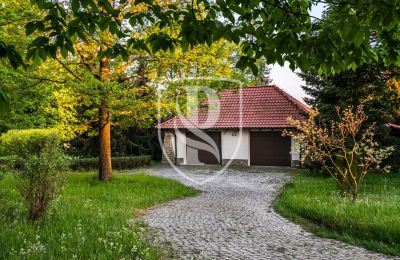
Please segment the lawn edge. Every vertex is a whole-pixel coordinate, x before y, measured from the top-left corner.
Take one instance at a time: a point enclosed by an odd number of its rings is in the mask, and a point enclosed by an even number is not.
[[[321,238],[339,241],[347,244],[353,246],[357,246],[369,251],[391,257],[399,257],[400,255],[390,251],[390,249],[386,250],[380,250],[376,247],[372,246],[364,240],[352,236],[348,233],[339,232],[328,227],[315,222],[304,217],[283,204],[283,202],[281,205],[279,201],[283,195],[283,192],[286,187],[292,183],[294,178],[296,178],[296,174],[290,174],[291,177],[289,181],[287,182],[279,189],[278,194],[275,198],[273,202],[273,207],[274,211],[284,218],[298,225],[308,232],[316,236]],[[383,243],[381,246],[386,247]]]

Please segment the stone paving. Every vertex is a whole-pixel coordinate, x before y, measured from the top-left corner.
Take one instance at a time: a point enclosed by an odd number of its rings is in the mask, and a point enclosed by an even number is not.
[[[203,185],[197,185],[183,177],[171,168],[166,166],[151,169],[150,174],[173,178],[203,191],[200,195],[186,199],[173,201],[153,209],[143,216],[143,220],[159,232],[155,242],[160,243],[170,243],[175,250],[180,259],[385,259],[386,256],[370,252],[362,248],[348,245],[338,241],[316,237],[295,224],[278,215],[272,208],[272,204],[279,190],[290,177],[286,174],[281,172],[267,173],[269,168],[255,168],[229,169],[223,174]],[[204,180],[215,174],[217,168],[179,167],[198,182]]]

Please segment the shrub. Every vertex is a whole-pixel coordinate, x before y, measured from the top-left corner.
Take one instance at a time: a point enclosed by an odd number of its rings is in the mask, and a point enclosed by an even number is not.
[[[11,156],[9,160],[9,168],[14,171],[18,190],[23,198],[28,211],[28,219],[35,221],[43,218],[52,201],[56,198],[64,182],[64,171],[67,164],[57,132],[51,129],[31,129],[27,130],[11,130],[1,136],[1,145],[4,152]]]
[[[381,170],[388,171],[389,167],[381,167],[383,161],[393,152],[393,147],[378,148],[378,144],[374,139],[374,124],[364,129],[363,124],[367,118],[360,105],[354,112],[353,108],[349,107],[341,112],[337,108],[338,118],[338,122],[331,122],[330,127],[324,127],[317,125],[315,118],[318,112],[311,112],[309,118],[304,121],[295,120],[290,118],[289,121],[299,132],[293,133],[285,133],[299,141],[302,159],[321,164],[335,180],[338,184],[341,190],[343,195],[348,195],[352,197],[353,202],[356,200],[358,192],[366,174],[371,170]]]
[[[3,156],[1,157],[0,158],[0,165],[7,165],[10,161],[12,159],[11,157]]]
[[[112,157],[112,163],[113,169],[128,169],[142,166],[149,165],[149,164],[151,160],[151,156],[149,155],[145,155],[141,156],[119,157]],[[83,170],[98,169],[98,158],[77,158],[72,161],[71,168],[74,170]]]

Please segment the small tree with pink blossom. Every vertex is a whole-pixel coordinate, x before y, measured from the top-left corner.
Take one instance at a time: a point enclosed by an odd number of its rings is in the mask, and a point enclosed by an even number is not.
[[[383,161],[391,154],[394,149],[393,147],[379,147],[378,143],[374,140],[374,131],[375,123],[365,128],[363,125],[367,118],[361,106],[357,108],[348,107],[342,111],[337,107],[338,120],[325,127],[316,123],[317,111],[311,111],[308,118],[303,121],[290,118],[287,120],[298,130],[290,132],[285,131],[285,135],[291,136],[298,141],[302,162],[307,161],[321,164],[335,180],[340,188],[342,195],[351,197],[353,202],[355,202],[362,183],[366,175],[370,171],[389,171],[389,167],[383,165]]]

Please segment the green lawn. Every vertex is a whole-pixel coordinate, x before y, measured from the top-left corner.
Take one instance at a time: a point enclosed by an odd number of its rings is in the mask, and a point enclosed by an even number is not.
[[[320,236],[338,239],[353,244],[363,246],[371,250],[393,255],[400,255],[400,174],[371,174],[367,176],[357,202],[353,204],[350,200],[340,197],[335,184],[330,177],[318,177],[308,174],[301,173],[294,176],[294,180],[285,186],[275,203],[275,208],[279,213],[295,222],[302,224],[311,231]]]
[[[83,259],[157,259],[161,257],[159,249],[149,246],[143,239],[147,228],[131,220],[145,209],[153,205],[175,199],[198,194],[197,190],[185,186],[175,181],[143,174],[127,174],[115,173],[112,181],[105,183],[98,182],[95,172],[89,173],[71,173],[61,196],[51,209],[50,214],[45,221],[35,224],[25,221],[25,213],[21,204],[18,193],[15,188],[12,176],[8,174],[0,183],[0,259],[14,259],[18,258],[37,259],[70,259],[74,258]]]

